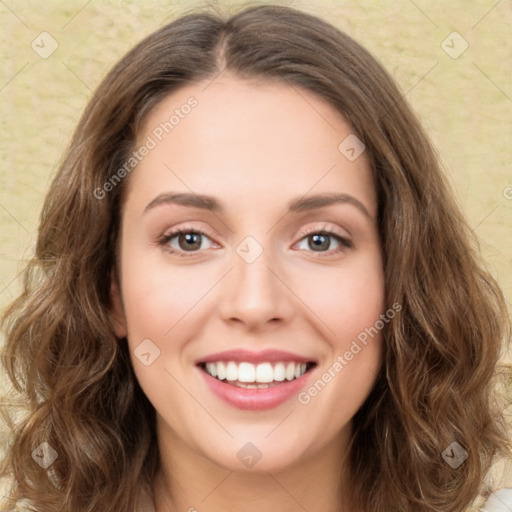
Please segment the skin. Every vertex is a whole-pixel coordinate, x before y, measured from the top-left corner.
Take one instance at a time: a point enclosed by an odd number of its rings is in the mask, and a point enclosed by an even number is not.
[[[278,407],[263,411],[240,410],[224,403],[211,392],[194,363],[203,356],[237,347],[250,350],[279,349],[303,355],[319,363],[308,378],[308,387],[344,353],[362,330],[374,325],[384,311],[384,283],[381,249],[376,223],[377,201],[366,153],[350,162],[337,147],[354,130],[333,107],[310,92],[283,84],[247,81],[225,73],[214,81],[189,85],[163,99],[147,117],[140,138],[141,142],[192,95],[199,103],[140,163],[131,175],[123,208],[120,244],[120,287],[111,282],[116,335],[127,338],[137,379],[157,413],[157,435],[162,463],[153,487],[156,511],[224,510],[296,512],[300,510],[349,511],[343,499],[349,492],[344,456],[352,427],[351,420],[370,392],[383,358],[380,332],[305,406],[295,396]],[[286,214],[288,201],[307,195],[335,192],[351,195],[363,205],[368,215],[348,202],[307,211]],[[215,212],[168,203],[143,211],[162,192],[192,192],[216,197],[225,211]],[[163,247],[157,241],[174,227],[207,231],[199,250],[187,252],[177,236]],[[352,242],[350,249],[328,237],[321,251],[310,247],[311,235],[327,228]],[[147,367],[134,355],[135,348],[147,338],[160,350],[160,356]],[[250,264],[235,251],[246,236],[252,236],[264,251]],[[250,441],[261,453],[261,459],[251,468],[244,467],[236,453]],[[169,245],[186,256],[168,252]]]

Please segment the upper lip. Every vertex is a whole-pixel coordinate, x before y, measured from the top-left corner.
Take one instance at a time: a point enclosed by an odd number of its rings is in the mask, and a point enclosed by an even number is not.
[[[244,349],[232,349],[234,350],[223,351],[206,356],[196,361],[196,364],[208,363],[209,362],[230,361],[255,363],[272,362],[283,362],[288,361],[304,363],[316,362],[314,360],[291,352],[269,349],[257,352],[251,351]]]

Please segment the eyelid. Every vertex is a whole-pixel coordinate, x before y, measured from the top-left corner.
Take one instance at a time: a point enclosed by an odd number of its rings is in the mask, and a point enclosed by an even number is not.
[[[320,226],[313,226],[307,227],[300,231],[297,236],[301,239],[308,235],[323,232],[337,236],[342,239],[349,241],[350,237],[337,232],[336,230],[328,225],[325,224]]]
[[[182,232],[193,232],[202,234],[206,236],[211,239],[215,238],[217,236],[208,228],[200,227],[196,227],[189,224],[185,224],[183,225],[179,225],[172,228],[164,232],[164,234],[159,238],[167,238],[174,235],[178,234]]]

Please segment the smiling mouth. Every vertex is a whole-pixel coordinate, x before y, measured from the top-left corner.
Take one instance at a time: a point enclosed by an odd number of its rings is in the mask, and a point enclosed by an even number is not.
[[[277,362],[264,362],[257,364],[246,362],[224,361],[201,363],[198,366],[207,374],[221,382],[241,388],[250,389],[265,389],[283,384],[298,379],[315,367],[317,363],[311,362],[306,363],[300,362],[287,361]]]

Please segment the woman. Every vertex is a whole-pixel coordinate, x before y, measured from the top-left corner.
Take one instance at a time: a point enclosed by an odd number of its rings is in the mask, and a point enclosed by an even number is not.
[[[246,9],[226,20],[210,14],[187,15],[148,37],[121,60],[107,76],[86,109],[61,168],[48,193],[41,220],[36,256],[27,270],[24,292],[5,314],[7,338],[3,362],[15,387],[28,402],[29,415],[14,428],[4,467],[15,482],[8,505],[23,504],[41,511],[230,510],[316,510],[346,512],[468,510],[478,497],[485,476],[497,456],[508,455],[506,427],[492,399],[492,378],[509,325],[501,290],[479,262],[473,238],[444,181],[431,145],[395,84],[373,57],[346,35],[321,20],[290,8],[266,6]]]

